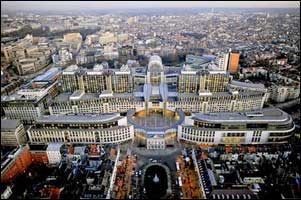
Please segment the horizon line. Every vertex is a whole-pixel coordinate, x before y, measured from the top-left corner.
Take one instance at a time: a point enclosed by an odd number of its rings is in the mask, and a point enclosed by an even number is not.
[[[63,10],[47,9],[43,9],[39,11],[59,11],[57,12],[63,11],[82,10],[104,10],[102,11],[109,10],[126,10],[145,9],[214,9],[212,8],[217,9],[299,9],[299,7],[143,7],[129,8],[125,8],[119,7],[121,8],[82,8],[76,9],[78,8],[72,8]],[[20,9],[6,9],[2,11],[6,12],[5,11],[37,11],[38,9],[39,8],[33,9],[25,9],[23,10],[22,8]]]

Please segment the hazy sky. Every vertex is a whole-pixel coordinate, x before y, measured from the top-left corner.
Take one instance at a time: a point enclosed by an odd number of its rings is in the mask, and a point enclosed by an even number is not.
[[[34,9],[45,10],[60,10],[87,9],[91,8],[95,9],[99,8],[100,9],[139,8],[167,8],[198,7],[220,7],[243,8],[296,8],[301,4],[297,1],[240,1],[242,2],[236,1],[139,1],[76,1],[73,2],[69,1],[13,1],[1,1],[1,10],[5,11],[6,10],[12,11],[15,10],[30,10]]]

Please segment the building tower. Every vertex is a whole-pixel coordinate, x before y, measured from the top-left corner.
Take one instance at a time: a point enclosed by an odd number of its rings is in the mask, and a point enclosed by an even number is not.
[[[237,74],[239,71],[239,60],[240,54],[237,52],[230,52],[229,61],[228,70],[230,73],[231,74]]]
[[[219,55],[218,61],[218,65],[219,69],[223,71],[227,71],[228,67],[229,57],[229,53],[226,53],[222,54],[220,57]]]
[[[144,86],[145,104],[146,112],[149,113],[149,105],[151,105],[155,108],[159,108],[160,107],[160,103],[162,100],[163,104],[163,113],[165,113],[166,109],[166,103],[168,92],[167,86],[165,82],[164,67],[161,59],[159,56],[155,55],[156,56],[151,56],[149,61],[146,78],[146,83]]]

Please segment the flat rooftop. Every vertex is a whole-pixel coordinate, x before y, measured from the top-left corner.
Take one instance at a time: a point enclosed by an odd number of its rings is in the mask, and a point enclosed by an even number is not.
[[[1,119],[1,131],[12,129],[15,129],[21,124],[19,120],[5,119]]]
[[[265,88],[264,84],[260,84],[250,83],[238,81],[232,80],[230,84],[236,86],[251,88],[265,89]]]
[[[85,93],[78,99],[74,99],[70,101],[87,100],[89,100],[102,99],[98,96],[101,94],[97,93]],[[72,93],[61,93],[55,98],[54,102],[67,102],[71,100],[69,99],[72,95]],[[121,98],[134,97],[134,93],[113,93],[113,96],[109,97],[112,98]]]
[[[290,116],[282,110],[274,108],[267,108],[259,111],[245,112],[237,112],[207,113],[209,114],[199,113],[193,114],[193,119],[204,121],[213,122],[284,122],[290,119]]]
[[[45,124],[53,123],[57,123],[55,124],[61,123],[65,124],[68,123],[85,123],[83,124],[90,123],[94,123],[92,124],[98,123],[102,123],[107,122],[116,121],[122,118],[124,118],[118,113],[114,113],[112,114],[91,115],[53,115],[43,116],[37,119],[36,122],[37,123],[47,123]]]
[[[209,96],[216,97],[228,96],[232,96],[234,95],[230,92],[209,92],[212,94]],[[259,95],[264,93],[261,91],[242,91],[244,92],[240,92],[236,95]],[[178,93],[178,96],[181,97],[196,97],[200,95],[196,93],[195,93]]]
[[[34,96],[27,96],[15,93],[13,94],[12,94],[8,96],[3,96],[1,97],[1,101],[6,102],[27,102],[36,103],[40,100],[45,96],[46,96],[46,94],[38,97]]]
[[[60,151],[61,146],[62,148],[63,143],[50,143],[47,148],[47,151]]]
[[[53,79],[53,77],[54,77],[60,73],[61,72],[59,68],[51,68],[43,74],[38,76],[33,80],[34,82],[37,81],[48,81]]]

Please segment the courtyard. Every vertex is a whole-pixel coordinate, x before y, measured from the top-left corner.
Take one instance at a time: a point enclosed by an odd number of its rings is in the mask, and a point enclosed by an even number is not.
[[[137,113],[132,117],[134,122],[140,126],[147,128],[167,128],[171,126],[177,122],[178,120],[175,116],[175,114],[171,113],[165,115],[164,116],[162,111],[153,110],[148,114],[147,114],[143,111],[144,112],[139,112]]]

